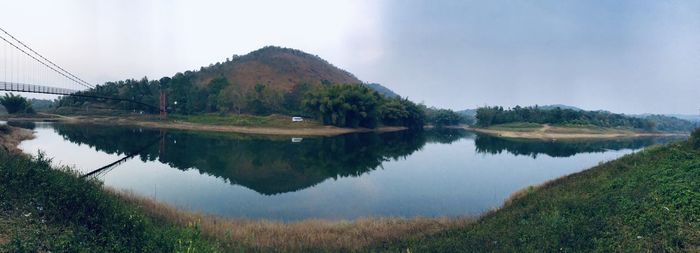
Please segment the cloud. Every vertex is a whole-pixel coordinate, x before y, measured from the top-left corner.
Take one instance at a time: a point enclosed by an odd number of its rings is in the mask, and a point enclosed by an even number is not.
[[[700,5],[694,2],[619,1],[611,2],[583,1],[541,1],[533,2],[511,1],[392,1],[384,8],[383,33],[387,40],[383,59],[370,68],[361,70],[364,76],[381,82],[402,94],[429,104],[457,109],[487,104],[503,105],[560,103],[577,105],[585,108],[629,112],[677,112],[694,113],[700,104],[693,102],[700,92],[698,64],[700,41]]]

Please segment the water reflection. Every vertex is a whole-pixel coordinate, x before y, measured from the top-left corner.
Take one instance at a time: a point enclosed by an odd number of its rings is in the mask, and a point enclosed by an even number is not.
[[[500,154],[504,151],[515,155],[523,155],[537,158],[538,155],[545,154],[552,157],[569,157],[581,153],[600,153],[612,150],[635,149],[639,149],[650,145],[666,143],[684,138],[677,136],[655,137],[624,138],[608,139],[578,140],[560,140],[556,141],[548,140],[521,140],[501,138],[488,135],[478,134],[475,140],[475,144],[477,152],[491,154]]]
[[[467,135],[464,131],[448,130],[420,132],[406,131],[377,134],[348,134],[336,137],[304,138],[303,142],[294,142],[285,137],[269,137],[263,136],[176,131],[169,131],[165,135],[161,130],[114,126],[55,124],[54,130],[65,139],[78,144],[84,144],[108,154],[129,155],[136,151],[141,161],[158,161],[181,170],[194,168],[203,173],[225,179],[232,184],[242,185],[259,193],[269,195],[296,191],[313,186],[329,178],[336,179],[340,177],[357,176],[379,168],[384,161],[402,159],[420,149],[428,142],[450,143]],[[154,136],[164,136],[159,145],[151,145]]]
[[[349,134],[333,137],[304,138],[302,142],[290,141],[289,137],[276,137],[249,135],[177,131],[169,130],[166,134],[163,130],[118,126],[55,124],[53,127],[57,133],[70,142],[87,145],[105,153],[129,157],[138,156],[141,161],[158,161],[183,171],[194,168],[202,173],[222,178],[232,184],[238,184],[262,194],[269,195],[296,191],[313,186],[330,178],[357,177],[381,167],[383,162],[402,159],[421,149],[427,143],[443,143],[448,144],[463,138],[475,139],[476,151],[480,153],[499,154],[504,151],[517,155],[526,155],[535,158],[541,153],[554,157],[566,157],[585,152],[604,152],[608,150],[637,149],[656,143],[666,142],[670,138],[653,138],[583,141],[519,141],[500,138],[453,129],[421,131],[405,131],[375,134]],[[162,137],[157,146],[153,138],[158,136]]]
[[[568,143],[503,140],[460,130],[432,130],[421,132],[408,132],[351,134],[333,137],[305,137],[299,142],[293,142],[291,137],[278,137],[150,129],[119,126],[37,123],[33,126],[36,138],[22,143],[19,148],[33,155],[42,150],[58,164],[73,166],[83,174],[120,160],[125,162],[118,167],[110,167],[97,174],[106,186],[126,190],[186,209],[230,217],[264,218],[290,220],[309,218],[347,219],[369,216],[448,216],[477,215],[488,209],[498,207],[513,191],[588,168],[600,162],[613,159],[656,141],[619,141]]]

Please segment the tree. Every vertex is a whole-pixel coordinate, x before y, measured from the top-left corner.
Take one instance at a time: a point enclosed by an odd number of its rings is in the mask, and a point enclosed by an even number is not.
[[[423,128],[425,117],[425,111],[417,105],[406,98],[395,97],[393,98],[385,98],[379,109],[381,120],[384,125],[393,126],[405,126],[409,128],[419,129]]]
[[[317,116],[323,124],[333,125],[343,127],[360,127],[375,128],[379,120],[378,110],[381,100],[381,96],[374,91],[366,87],[358,85],[347,85],[331,84],[329,85],[322,85],[313,90],[306,95],[302,102],[304,108],[312,114]]]
[[[0,102],[5,108],[8,114],[23,113],[33,114],[35,112],[26,98],[18,95],[14,95],[13,93],[6,93],[4,97],[0,97]]]
[[[568,109],[562,109],[559,107],[552,109],[545,109],[538,107],[523,107],[517,106],[511,109],[505,110],[500,106],[490,107],[478,107],[476,117],[478,126],[487,127],[492,125],[509,123],[514,122],[526,122],[544,124],[565,124],[592,125],[602,127],[625,127],[643,129],[649,131],[654,130],[656,125],[652,120],[634,117],[602,111],[587,111]]]
[[[445,126],[456,125],[460,124],[460,123],[464,122],[463,117],[457,113],[451,110],[447,109],[437,109],[431,108],[428,114],[428,122],[436,127],[440,128]]]
[[[228,80],[223,76],[212,79],[209,83],[206,88],[207,102],[206,110],[211,112],[215,111],[219,111],[218,107],[221,101],[219,101],[223,98],[219,96],[222,92],[223,89],[229,85]]]
[[[698,128],[694,130],[691,135],[689,141],[692,147],[696,149],[700,149],[700,128]]]
[[[299,115],[304,114],[304,109],[302,106],[302,101],[306,93],[310,92],[314,88],[310,84],[306,83],[302,83],[294,86],[290,92],[284,94],[283,102],[282,104],[284,109],[287,113],[295,115]]]

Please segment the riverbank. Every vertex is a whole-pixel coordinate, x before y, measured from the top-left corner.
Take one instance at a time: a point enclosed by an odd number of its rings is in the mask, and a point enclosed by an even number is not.
[[[97,181],[79,179],[77,174],[65,168],[54,168],[48,159],[40,157],[35,159],[17,155],[10,155],[0,150],[0,203],[0,252],[75,251],[128,252],[332,252],[359,251],[391,241],[404,240],[416,235],[427,236],[448,229],[463,226],[472,221],[468,219],[432,218],[414,218],[410,219],[386,217],[364,218],[351,221],[305,220],[296,222],[244,219],[229,219],[189,212],[145,198],[105,188]]]
[[[143,251],[168,252],[178,251],[201,252],[317,252],[360,251],[369,247],[391,241],[401,240],[417,235],[427,236],[440,231],[465,225],[471,219],[429,218],[415,218],[409,219],[389,217],[365,218],[354,220],[324,220],[314,219],[292,222],[252,219],[230,219],[190,212],[128,193],[105,188],[99,181],[79,179],[77,174],[64,167],[57,168],[51,165],[50,160],[42,157],[36,158],[0,151],[0,208],[0,252],[35,251]],[[6,126],[7,129],[19,131],[23,129]]]
[[[21,141],[32,139],[34,138],[32,131],[26,129],[13,127],[5,125],[0,125],[0,152],[3,151],[7,153],[17,155],[23,152],[17,147]]]
[[[71,123],[109,124],[128,125],[152,128],[173,129],[252,134],[296,136],[332,136],[350,133],[371,132],[388,132],[405,130],[405,127],[379,127],[374,129],[362,128],[343,128],[331,126],[324,126],[314,120],[306,120],[302,122],[291,122],[291,118],[283,115],[258,116],[248,115],[226,115],[222,116],[213,114],[190,116],[173,115],[166,120],[160,120],[157,116],[128,114],[116,116],[106,116],[88,115],[68,116],[53,114],[42,114],[34,116],[25,116],[17,117],[3,116],[0,120],[29,121],[41,121]]]
[[[262,219],[224,218],[187,211],[126,192],[118,192],[112,191],[124,201],[139,206],[150,217],[183,226],[195,223],[201,230],[203,235],[220,243],[226,251],[239,252],[362,252],[372,247],[394,241],[405,240],[413,236],[428,236],[445,230],[464,226],[474,220],[467,218],[427,218],[369,217],[352,220],[337,220],[309,219],[290,222]]]
[[[591,126],[561,125],[538,124],[530,123],[515,123],[511,124],[496,125],[486,128],[463,126],[456,127],[463,129],[505,138],[530,139],[555,140],[562,139],[570,140],[573,139],[604,139],[625,138],[648,137],[675,136],[680,136],[687,135],[687,133],[653,132],[647,132],[633,129],[621,128],[606,128]]]
[[[204,237],[196,224],[181,226],[159,221],[147,216],[136,206],[123,201],[116,196],[104,191],[100,183],[94,180],[88,181],[78,178],[77,174],[64,167],[58,168],[52,166],[50,159],[42,157],[32,158],[0,151],[0,210],[0,252],[203,252],[223,252],[219,244]]]
[[[520,192],[501,208],[485,215],[477,221],[461,228],[449,229],[428,237],[416,237],[386,246],[378,246],[375,251],[400,252],[521,252],[615,252],[619,251],[642,252],[661,252],[678,251],[697,252],[700,248],[700,185],[700,129],[693,134],[694,142],[682,142],[653,147],[547,183],[537,187],[530,187]]]

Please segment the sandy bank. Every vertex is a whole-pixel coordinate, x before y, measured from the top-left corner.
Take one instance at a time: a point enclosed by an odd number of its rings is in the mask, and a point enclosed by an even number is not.
[[[373,129],[363,128],[343,128],[331,126],[323,126],[300,128],[296,127],[292,128],[257,126],[244,126],[194,123],[181,121],[159,121],[155,118],[151,117],[125,116],[67,116],[48,114],[44,117],[5,118],[5,120],[30,121],[42,121],[72,123],[82,123],[118,125],[128,125],[152,128],[174,129],[236,133],[274,135],[297,136],[332,136],[350,133],[373,132],[389,132],[406,130],[406,127],[381,127]]]
[[[12,154],[20,154],[23,152],[17,147],[21,141],[32,139],[34,138],[33,132],[30,130],[4,125],[0,125],[0,147],[3,151],[8,152]]]
[[[648,137],[675,136],[679,136],[688,135],[685,133],[654,132],[638,132],[627,130],[608,129],[597,131],[585,128],[558,127],[556,126],[544,125],[540,128],[511,130],[503,129],[479,128],[464,126],[456,127],[462,129],[491,135],[506,138],[537,139],[550,140],[565,139],[569,140],[574,139],[602,139],[625,138]]]

